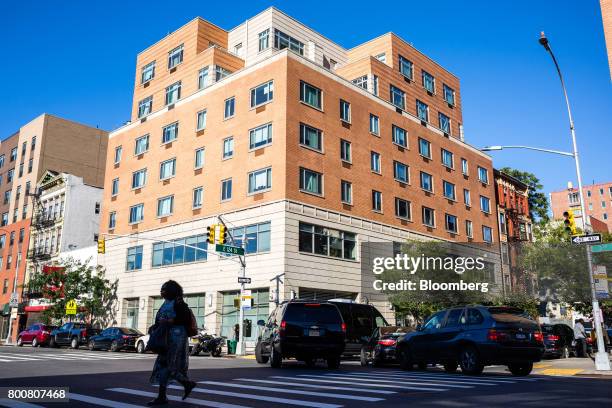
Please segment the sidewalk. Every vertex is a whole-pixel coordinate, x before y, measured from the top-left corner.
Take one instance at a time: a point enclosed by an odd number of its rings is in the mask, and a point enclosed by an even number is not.
[[[562,376],[585,376],[589,377],[594,376],[598,377],[603,376],[612,379],[612,371],[599,371],[595,370],[595,364],[593,360],[589,358],[570,358],[566,359],[558,359],[544,360],[534,364],[534,369],[533,374],[541,375]]]

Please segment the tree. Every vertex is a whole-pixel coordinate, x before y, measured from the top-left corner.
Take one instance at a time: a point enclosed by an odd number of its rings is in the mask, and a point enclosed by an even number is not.
[[[541,191],[543,187],[538,178],[532,173],[518,170],[509,167],[505,167],[499,170],[515,178],[529,186],[528,201],[530,216],[533,220],[541,223],[545,223],[549,221],[548,210],[549,208],[547,199],[545,193]]]
[[[70,258],[62,261],[53,268],[49,268],[48,273],[40,272],[31,277],[29,283],[30,288],[37,289],[50,301],[51,307],[43,312],[43,316],[47,322],[62,320],[65,316],[66,302],[74,298],[78,303],[77,318],[93,324],[98,324],[103,328],[115,322],[115,307],[118,282],[111,282],[105,278],[105,269],[100,266],[93,267],[74,259]]]

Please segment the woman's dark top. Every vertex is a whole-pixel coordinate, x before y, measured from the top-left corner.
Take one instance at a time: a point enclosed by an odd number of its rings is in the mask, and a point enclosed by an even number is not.
[[[188,306],[183,299],[177,298],[174,303],[174,309],[176,316],[174,319],[174,326],[183,326],[187,329],[191,323],[191,318],[190,311]]]

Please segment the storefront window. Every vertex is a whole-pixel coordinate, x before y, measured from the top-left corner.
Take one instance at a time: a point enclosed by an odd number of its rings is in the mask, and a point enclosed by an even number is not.
[[[245,320],[249,320],[251,329],[250,336],[245,337],[245,341],[256,341],[258,334],[259,326],[257,326],[257,320],[263,320],[267,321],[269,313],[269,289],[252,289],[251,292],[253,299],[253,303],[251,308],[244,311]],[[230,340],[235,338],[234,326],[239,323],[239,309],[234,306],[234,299],[239,298],[240,291],[223,292],[222,321],[221,336],[225,336]]]

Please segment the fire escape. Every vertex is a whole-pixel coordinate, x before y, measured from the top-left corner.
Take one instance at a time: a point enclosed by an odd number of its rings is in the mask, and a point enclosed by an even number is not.
[[[28,249],[27,258],[32,268],[32,274],[40,273],[45,263],[51,259],[51,254],[44,244],[41,244],[39,237],[49,228],[53,227],[56,220],[55,216],[51,211],[47,212],[40,199],[41,193],[37,189],[33,192],[26,191],[26,196],[31,196],[33,205],[32,214],[32,218],[30,232],[30,242],[34,243],[31,249]],[[42,295],[39,288],[33,288],[28,286],[26,292],[26,296],[30,299],[40,298]]]

